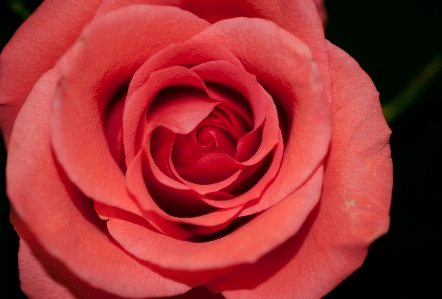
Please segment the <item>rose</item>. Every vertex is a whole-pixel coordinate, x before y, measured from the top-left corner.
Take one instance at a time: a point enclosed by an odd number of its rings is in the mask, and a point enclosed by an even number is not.
[[[369,78],[349,56],[324,39],[321,23],[313,2],[293,1],[269,3],[215,1],[207,3],[156,1],[161,6],[133,5],[136,1],[117,1],[61,3],[46,1],[18,32],[1,54],[1,125],[8,151],[7,190],[12,206],[11,219],[21,238],[19,265],[22,288],[31,298],[100,298],[173,296],[202,285],[229,298],[317,298],[327,293],[363,262],[368,245],[388,228],[388,213],[391,188],[391,163],[388,142],[390,132],[382,116],[376,90]]]

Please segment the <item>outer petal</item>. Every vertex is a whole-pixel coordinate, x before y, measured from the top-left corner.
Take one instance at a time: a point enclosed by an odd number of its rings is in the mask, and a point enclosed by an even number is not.
[[[225,19],[240,17],[260,18],[272,21],[282,28],[286,29],[299,38],[309,47],[315,59],[318,63],[321,74],[328,88],[330,85],[330,78],[328,56],[322,23],[317,11],[318,0],[314,1],[310,0],[299,0],[295,1],[291,0],[227,0],[103,0],[97,12],[97,16],[117,8],[136,3],[140,3],[177,6],[194,14],[212,23]]]
[[[47,253],[63,263],[75,275],[95,288],[125,297],[168,296],[183,293],[188,290],[188,286],[165,278],[142,265],[118,246],[109,236],[105,228],[105,222],[100,220],[94,212],[92,202],[77,190],[68,179],[54,158],[49,139],[49,123],[52,100],[59,75],[52,69],[40,79],[27,99],[17,118],[11,137],[7,167],[7,193],[12,205],[18,216],[28,227]],[[20,225],[15,221],[13,225]]]
[[[75,296],[64,286],[55,281],[46,271],[40,262],[33,254],[28,244],[22,239],[20,239],[19,258],[19,272],[22,291],[30,298],[38,298],[57,299],[61,298],[66,299],[75,299]]]
[[[392,165],[388,143],[390,131],[382,114],[377,91],[370,79],[353,59],[340,49],[329,43],[331,61],[333,105],[333,128],[331,149],[326,165],[322,198],[319,205],[311,215],[298,235],[254,264],[246,266],[235,272],[212,282],[208,287],[213,291],[223,290],[223,295],[229,298],[321,298],[361,265],[365,258],[369,244],[389,229],[389,212],[392,184]]]
[[[327,17],[327,12],[325,6],[323,2],[323,0],[313,0],[317,8],[318,13],[321,19],[324,26],[325,27],[327,22],[328,16]]]
[[[12,212],[11,217],[16,229],[20,235],[20,247],[18,255],[20,280],[22,290],[29,298],[36,299],[123,299],[123,298],[92,287],[86,282],[82,281],[76,276],[58,260],[48,254],[41,246],[35,238],[27,229],[24,223]]]
[[[42,74],[53,67],[56,61],[61,55],[75,40],[85,24],[91,20],[101,0],[69,0],[65,1],[51,0],[46,0],[41,5],[16,32],[13,37],[3,50],[0,57],[0,125],[6,145],[9,143],[9,137],[17,114],[35,83]]]

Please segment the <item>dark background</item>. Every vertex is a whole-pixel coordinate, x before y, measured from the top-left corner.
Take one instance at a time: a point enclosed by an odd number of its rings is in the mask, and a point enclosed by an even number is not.
[[[391,145],[394,168],[394,186],[391,213],[391,225],[390,232],[373,243],[363,266],[328,295],[326,299],[339,298],[432,298],[440,296],[440,260],[438,255],[442,248],[437,241],[441,239],[439,202],[442,198],[439,188],[441,184],[442,122],[440,116],[442,105],[442,75],[440,71],[421,94],[417,101],[389,124],[392,129]],[[423,67],[442,51],[442,0],[325,0],[329,16],[326,34],[328,39],[354,57],[371,77],[380,92],[383,106],[389,103],[408,86]],[[1,279],[0,298],[25,298],[19,288],[17,265],[18,239],[8,219],[9,205],[6,196],[3,192],[0,199],[1,255]],[[26,11],[17,7],[12,12],[8,0],[0,0],[0,49],[4,46],[21,23]],[[41,1],[37,0],[20,0],[31,13]],[[5,169],[5,152],[0,144],[0,168]],[[3,172],[0,181],[0,190],[5,190]]]

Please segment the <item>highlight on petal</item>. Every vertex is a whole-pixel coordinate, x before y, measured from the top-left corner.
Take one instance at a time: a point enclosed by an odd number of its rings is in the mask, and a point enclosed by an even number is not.
[[[388,143],[390,131],[383,116],[379,101],[379,95],[371,80],[354,60],[347,53],[328,42],[331,60],[333,101],[332,103],[333,127],[331,149],[325,164],[324,185],[320,202],[303,226],[299,233],[280,247],[252,265],[244,267],[235,272],[212,282],[208,286],[212,291],[223,290],[223,295],[227,298],[283,298],[289,296],[303,298],[319,298],[325,295],[363,263],[367,253],[368,246],[377,238],[388,230],[390,201],[392,188],[392,165]],[[239,283],[238,277],[247,278]]]

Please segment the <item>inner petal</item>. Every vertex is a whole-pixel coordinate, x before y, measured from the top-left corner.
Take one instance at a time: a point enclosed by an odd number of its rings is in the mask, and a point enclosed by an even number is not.
[[[205,125],[197,128],[196,131],[197,142],[215,142],[216,146],[215,152],[224,153],[230,156],[230,157],[234,157],[236,152],[236,146],[237,142],[227,131],[217,126]]]
[[[208,117],[201,122],[197,127],[188,134],[176,134],[176,138],[173,146],[171,155],[174,165],[178,167],[188,167],[196,163],[207,154],[212,153],[223,153],[231,157],[235,157],[237,145],[237,141],[219,119],[211,113]]]
[[[175,86],[166,88],[160,91],[155,100],[152,104],[146,116],[148,125],[152,128],[162,125],[175,133],[182,134],[190,133],[213,109],[218,103],[209,98],[205,92],[194,88],[181,86]]]
[[[206,155],[192,165],[187,167],[175,167],[176,170],[181,177],[190,182],[200,184],[211,184],[219,182],[225,180],[233,175],[242,168],[242,165],[229,156],[223,153],[211,153]]]

